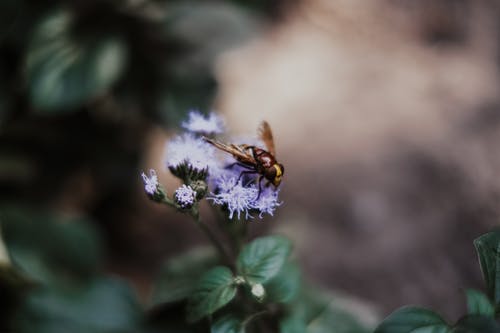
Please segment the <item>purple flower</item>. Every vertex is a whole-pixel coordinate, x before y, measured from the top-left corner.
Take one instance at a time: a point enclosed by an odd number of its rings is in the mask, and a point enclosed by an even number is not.
[[[279,202],[278,199],[279,190],[269,187],[262,189],[262,190],[258,199],[253,202],[252,207],[253,208],[259,211],[259,217],[262,218],[264,213],[273,216],[275,209],[283,203]]]
[[[194,110],[189,112],[189,120],[182,122],[182,127],[187,130],[194,133],[209,134],[219,134],[223,132],[224,126],[224,122],[222,118],[212,112],[207,116],[205,116],[198,111]]]
[[[158,178],[155,170],[150,168],[149,173],[149,178],[143,171],[141,175],[143,179],[145,190],[149,195],[153,195],[156,192],[159,185]]]
[[[217,179],[218,190],[216,194],[212,194],[208,199],[212,200],[214,204],[219,205],[226,206],[229,211],[229,217],[231,220],[236,213],[239,220],[243,212],[245,217],[247,220],[251,216],[249,211],[252,209],[252,203],[258,194],[258,190],[253,186],[244,187],[241,180],[237,183],[237,177],[225,177],[223,176]]]
[[[184,134],[184,135],[176,137],[168,143],[167,148],[166,161],[167,167],[171,170],[187,165],[188,167],[197,171],[206,171],[215,164],[215,148],[204,141],[200,138],[198,138],[191,134]]]
[[[184,184],[182,186],[178,188],[175,192],[175,199],[178,204],[183,208],[189,208],[193,205],[195,201],[196,193],[191,187]]]
[[[252,218],[251,212],[258,211],[260,219],[265,214],[273,215],[276,208],[282,204],[278,200],[278,195],[279,191],[271,187],[263,188],[259,194],[258,186],[254,183],[244,186],[241,179],[236,183],[239,177],[234,175],[227,174],[213,180],[216,188],[215,194],[212,192],[208,199],[216,205],[226,206],[229,211],[229,218],[232,219],[235,214],[239,220],[243,212],[245,219]]]

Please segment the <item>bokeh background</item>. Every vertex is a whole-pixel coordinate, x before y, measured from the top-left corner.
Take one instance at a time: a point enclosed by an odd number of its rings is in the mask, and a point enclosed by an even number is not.
[[[465,309],[463,287],[483,288],[472,240],[499,224],[500,156],[497,145],[500,138],[500,3],[495,0],[397,0],[191,1],[129,0],[55,1],[3,0],[0,5],[0,191],[4,237],[11,242],[26,213],[32,222],[47,214],[65,219],[86,219],[102,242],[103,271],[128,279],[141,300],[149,298],[152,282],[165,259],[206,241],[183,217],[147,200],[142,188],[140,172],[155,167],[170,193],[176,185],[163,166],[165,141],[176,132],[189,109],[216,110],[225,116],[232,135],[253,135],[260,121],[266,119],[273,128],[280,162],[287,168],[281,193],[284,203],[275,218],[249,221],[254,234],[271,231],[288,234],[295,242],[295,251],[308,281],[345,295],[371,315],[384,316],[403,304],[416,304],[438,310],[453,322]],[[44,230],[30,224],[25,233],[37,235]]]

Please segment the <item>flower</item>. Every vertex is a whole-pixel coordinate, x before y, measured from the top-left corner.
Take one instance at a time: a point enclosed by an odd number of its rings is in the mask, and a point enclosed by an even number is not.
[[[211,166],[215,167],[216,163],[215,158],[215,148],[204,141],[200,138],[196,137],[193,134],[188,133],[176,137],[168,143],[167,147],[166,162],[167,166],[172,173],[178,177],[186,180],[186,178],[191,177],[194,179],[204,179]]]
[[[253,186],[244,187],[241,180],[237,182],[237,177],[226,177],[222,176],[216,180],[216,184],[218,184],[218,190],[216,194],[213,193],[207,198],[213,201],[214,204],[227,206],[229,213],[229,217],[231,220],[236,212],[238,220],[241,216],[241,212],[245,214],[245,218],[251,217],[250,212],[249,212],[252,208],[253,200],[258,196],[258,190]]]
[[[223,119],[212,112],[207,116],[205,116],[198,111],[194,110],[189,112],[189,119],[181,124],[182,127],[187,130],[194,133],[211,134],[219,134],[223,132],[224,124]]]
[[[235,214],[239,220],[243,212],[246,219],[252,218],[251,212],[256,210],[259,214],[259,218],[263,218],[264,214],[273,215],[276,208],[282,204],[278,200],[279,191],[273,188],[269,187],[261,189],[259,194],[259,187],[251,180],[249,185],[244,186],[242,181],[239,176],[225,174],[214,180],[213,182],[216,188],[216,192],[207,197],[216,205],[226,206],[229,211],[229,218],[232,219]]]
[[[283,203],[278,201],[279,190],[273,189],[269,187],[262,190],[258,199],[253,202],[252,207],[260,212],[259,214],[259,218],[262,218],[264,213],[266,213],[272,216],[276,207],[280,206]]]
[[[149,178],[143,171],[141,175],[142,176],[146,193],[150,195],[154,195],[158,188],[159,184],[157,175],[155,170],[150,168],[149,173]]]
[[[181,208],[187,209],[189,208],[194,204],[196,196],[196,191],[194,191],[191,187],[184,184],[182,186],[178,188],[175,192],[175,199]]]

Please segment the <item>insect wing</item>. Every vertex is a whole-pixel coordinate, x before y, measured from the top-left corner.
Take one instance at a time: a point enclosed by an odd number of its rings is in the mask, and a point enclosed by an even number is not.
[[[219,141],[214,140],[204,137],[203,139],[207,142],[215,146],[215,147],[232,155],[239,161],[249,164],[254,164],[255,160],[252,155],[251,155],[244,150],[244,148],[233,144],[228,145]]]
[[[260,138],[264,143],[267,149],[272,155],[276,156],[275,147],[274,143],[273,136],[270,126],[267,122],[268,121],[263,121],[260,125],[258,131],[259,136]]]

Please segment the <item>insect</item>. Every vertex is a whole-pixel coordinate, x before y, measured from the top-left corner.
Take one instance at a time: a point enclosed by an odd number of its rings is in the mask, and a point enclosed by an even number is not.
[[[266,187],[272,184],[276,187],[280,185],[284,172],[284,166],[276,161],[275,154],[275,147],[272,132],[269,124],[264,120],[259,127],[258,132],[260,138],[265,144],[267,151],[252,145],[243,144],[239,145],[233,144],[227,144],[204,137],[205,141],[213,145],[217,148],[232,155],[238,161],[228,166],[229,167],[236,165],[242,166],[245,170],[241,172],[237,183],[244,174],[258,174],[259,177],[257,181],[259,188],[257,199],[261,196],[261,183],[263,179],[267,179]]]

